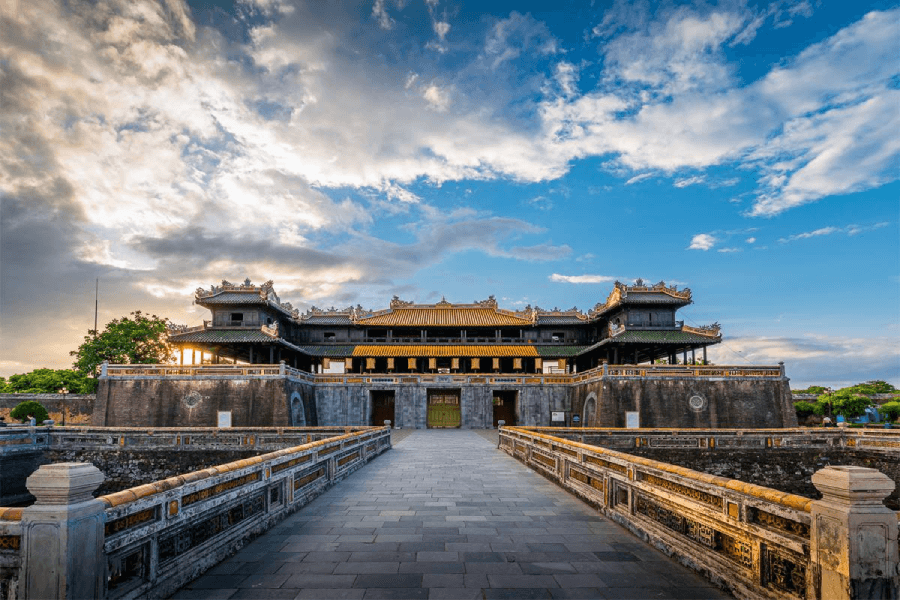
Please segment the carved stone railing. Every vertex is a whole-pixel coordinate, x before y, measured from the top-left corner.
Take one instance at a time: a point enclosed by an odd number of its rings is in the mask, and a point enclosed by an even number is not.
[[[609,449],[628,451],[632,449],[645,448],[664,450],[669,449],[735,449],[758,450],[785,448],[815,450],[838,449],[859,450],[894,457],[900,453],[900,429],[818,428],[732,429],[658,429],[587,428],[529,427],[529,431],[542,433]]]
[[[859,535],[859,520],[843,524],[847,538],[835,539],[813,515],[824,514],[841,493],[819,487],[826,497],[819,501],[652,460],[581,443],[529,429],[503,427],[500,432],[500,449],[597,507],[604,514],[742,598],[795,599],[882,597],[855,593],[852,589],[874,589],[888,597],[898,592],[897,516],[884,506],[866,508],[873,523],[880,523],[881,538]],[[846,544],[853,548],[857,539],[869,544],[864,550],[876,566],[864,574],[843,562],[834,563],[832,571],[841,571],[823,586],[822,572],[829,570],[827,552],[811,553],[811,543],[816,542],[843,557]],[[887,497],[894,483],[875,470],[852,467],[830,467],[818,473],[846,470],[861,471],[878,484],[849,484],[849,490],[859,485]],[[851,492],[845,508],[849,514],[857,506]]]
[[[22,508],[0,508],[0,600],[9,600],[17,597],[17,590],[21,565],[21,541],[22,533],[21,522]]]
[[[101,377],[142,378],[140,377],[155,378],[163,377],[174,378],[213,377],[219,378],[236,377],[282,377],[286,376],[309,381],[313,381],[315,376],[310,373],[282,364],[229,365],[225,364],[203,365],[167,365],[163,364],[147,365],[102,365],[101,370]]]
[[[25,508],[0,508],[0,598],[56,597],[61,598],[109,598],[166,597],[261,533],[391,446],[389,427],[361,427],[344,434],[173,477],[92,499],[90,494],[104,478],[93,466],[80,463],[59,463],[41,466],[28,480],[29,490],[38,498],[35,505]],[[48,525],[71,531],[46,551]],[[82,540],[73,552],[72,539]],[[161,437],[172,440],[171,431]],[[52,569],[58,577],[47,578]],[[115,444],[114,436],[105,443]],[[89,431],[78,434],[100,434]]]

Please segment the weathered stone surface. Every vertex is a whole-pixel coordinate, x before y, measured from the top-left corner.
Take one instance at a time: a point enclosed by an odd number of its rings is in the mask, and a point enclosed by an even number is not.
[[[93,413],[96,394],[83,395],[69,394],[0,394],[0,416],[4,417],[8,423],[14,422],[9,415],[12,409],[22,402],[32,400],[38,402],[46,408],[50,419],[59,425],[73,425],[90,424]]]
[[[626,427],[626,412],[639,412],[641,427],[701,428],[706,427],[748,428],[793,427],[797,425],[796,414],[792,405],[788,379],[732,378],[618,378],[610,377],[591,381],[575,386],[573,391],[572,410],[580,415],[585,426],[608,427]],[[594,419],[590,420],[592,398]]]
[[[232,427],[314,425],[318,424],[312,387],[309,383],[286,377],[251,377],[245,378],[205,376],[201,377],[152,377],[101,379],[91,424],[99,426],[211,427],[218,425],[218,411],[230,411]],[[302,414],[304,423],[294,423],[293,419]]]
[[[813,482],[822,494],[822,499],[812,503],[811,556],[821,570],[821,597],[837,600],[852,599],[896,598],[900,592],[900,570],[898,570],[897,515],[880,502],[896,485],[887,476],[872,469],[850,466],[826,467],[812,476]]]
[[[98,598],[102,596],[105,565],[103,558],[103,538],[104,504],[92,498],[92,493],[103,480],[103,475],[93,465],[68,463],[53,465],[44,465],[28,479],[29,490],[37,499],[37,504],[22,510],[23,570],[20,580],[19,594],[23,598],[52,598],[67,599]]]
[[[900,512],[900,462],[896,458],[857,449],[822,449],[772,448],[755,450],[746,448],[734,449],[684,449],[643,447],[639,448],[622,448],[624,452],[686,467],[709,474],[735,479],[816,499],[822,497],[811,479],[813,473],[831,465],[854,465],[878,470],[897,483],[897,487],[886,494],[885,505]]]

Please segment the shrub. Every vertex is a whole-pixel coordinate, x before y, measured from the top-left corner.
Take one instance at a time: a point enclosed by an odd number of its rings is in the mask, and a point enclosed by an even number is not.
[[[883,415],[887,421],[896,421],[900,416],[900,401],[891,401],[893,402],[888,402],[878,407],[879,413]]]
[[[33,415],[37,424],[41,424],[45,420],[49,420],[49,415],[46,409],[39,403],[35,401],[24,401],[16,406],[10,413],[10,416],[15,419],[26,422],[29,414]]]
[[[815,413],[816,409],[816,404],[804,401],[799,401],[794,403],[794,407],[797,414],[798,419],[802,419],[807,417]]]

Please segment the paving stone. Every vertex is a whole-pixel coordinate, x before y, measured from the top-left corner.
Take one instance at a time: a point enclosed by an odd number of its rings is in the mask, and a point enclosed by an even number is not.
[[[229,559],[172,596],[177,599],[242,597],[316,599],[418,598],[436,600],[559,598],[619,598],[720,599],[729,597],[693,572],[675,562],[495,447],[497,433],[468,430],[403,430],[403,441],[292,515]]]
[[[430,588],[428,599],[431,600],[480,600],[484,597],[481,588]]]
[[[346,588],[353,587],[353,583],[357,576],[353,575],[331,575],[306,573],[291,575],[282,587],[287,588],[301,589],[314,588],[322,589],[339,588]]]
[[[400,574],[365,574],[359,575],[353,585],[353,587],[360,588],[420,588],[422,584],[423,575],[419,574],[405,573]]]
[[[367,600],[371,599],[376,600],[427,600],[429,594],[429,590],[425,588],[414,589],[392,588],[370,588],[365,591],[364,599]]]
[[[435,562],[411,562],[407,563],[401,563],[399,571],[401,573],[441,574],[463,574],[465,571],[465,566],[463,563]]]
[[[361,600],[364,596],[366,590],[358,589],[306,589],[300,591],[295,600]]]

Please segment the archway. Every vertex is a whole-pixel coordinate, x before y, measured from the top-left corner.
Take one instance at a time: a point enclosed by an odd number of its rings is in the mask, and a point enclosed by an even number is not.
[[[291,415],[291,422],[293,427],[301,427],[307,424],[303,400],[301,396],[298,392],[293,392],[290,399]]]
[[[597,408],[596,394],[592,391],[586,398],[582,412],[582,427],[592,427],[596,426],[597,416],[596,412]]]

